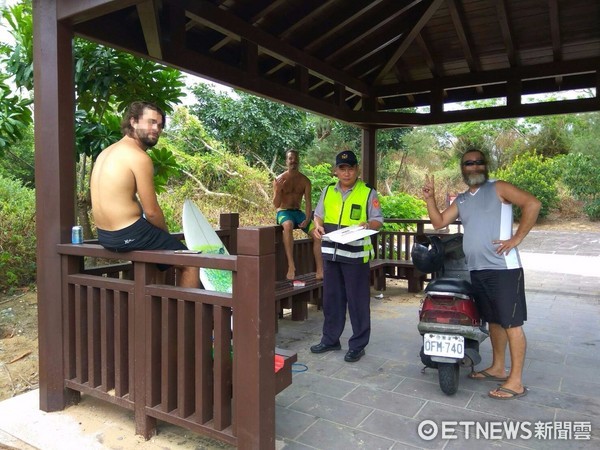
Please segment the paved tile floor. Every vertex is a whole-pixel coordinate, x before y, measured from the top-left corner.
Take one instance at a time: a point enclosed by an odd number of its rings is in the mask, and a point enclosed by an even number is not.
[[[284,441],[286,449],[333,449],[478,448],[598,448],[600,444],[600,331],[600,235],[596,233],[533,232],[522,246],[523,259],[532,261],[538,266],[526,267],[526,284],[529,318],[525,328],[528,340],[528,349],[524,378],[530,392],[526,397],[508,401],[491,400],[486,393],[497,384],[467,379],[468,370],[462,370],[459,391],[453,396],[444,395],[438,386],[437,371],[423,368],[418,355],[422,341],[417,331],[419,297],[400,301],[391,288],[382,299],[372,298],[372,337],[364,358],[352,365],[342,360],[348,344],[343,339],[341,351],[318,355],[310,354],[309,347],[320,340],[322,317],[318,311],[311,311],[306,322],[281,321],[279,336],[280,345],[295,350],[307,370],[295,374],[292,385],[277,397],[277,434]],[[457,439],[440,438],[442,421],[470,421],[485,427],[501,427],[500,423],[514,421],[531,430],[533,436],[527,440],[527,432],[519,432],[522,438],[511,439],[504,433],[490,434],[491,439],[475,439],[472,433],[467,439],[465,426],[449,433]],[[569,433],[563,430],[557,439],[550,440],[535,436],[537,422],[548,423],[547,431],[580,423],[592,429],[580,437],[590,436],[592,440],[578,440],[571,431],[571,439],[561,439]],[[432,420],[438,428],[438,437],[427,442],[418,435],[418,426],[425,420]],[[484,368],[491,362],[490,341],[482,343],[482,362],[477,368]],[[350,337],[347,329],[343,337]]]
[[[500,401],[488,398],[487,392],[496,385],[492,382],[473,381],[467,378],[468,371],[462,369],[459,390],[453,397],[443,394],[439,388],[436,370],[423,370],[418,354],[422,342],[417,329],[419,296],[407,296],[405,285],[391,286],[382,298],[372,298],[372,337],[364,358],[354,364],[343,362],[349,332],[344,333],[341,351],[318,355],[310,354],[309,347],[320,340],[323,313],[311,308],[308,320],[299,323],[284,318],[279,323],[278,345],[298,351],[298,363],[292,385],[277,396],[277,447],[281,449],[320,449],[325,450],[437,448],[441,449],[500,448],[588,449],[600,447],[600,326],[600,233],[572,233],[538,232],[533,230],[522,247],[525,268],[529,318],[525,327],[528,343],[524,380],[529,389],[528,396],[516,400]],[[93,448],[180,449],[229,448],[172,427],[163,428],[159,436],[148,442],[133,438],[131,418],[109,410],[105,404],[92,402],[47,415],[36,411],[35,392],[0,403],[0,443],[21,449],[66,449],[65,442],[74,442],[76,448],[92,448],[81,421],[81,408],[106,408],[104,428],[121,426],[121,434],[98,433],[91,437]],[[63,424],[55,426],[56,437],[41,441],[32,437],[38,421],[44,424],[66,415],[76,422],[67,429]],[[575,431],[561,431],[558,440],[535,437],[537,423],[546,424],[546,432],[558,432],[558,427],[584,425],[583,437],[590,436],[590,440],[575,439]],[[438,432],[431,441],[419,437],[418,428],[423,421],[432,421]],[[481,347],[483,360],[479,368],[485,368],[491,359],[490,346],[487,340]],[[509,438],[502,428],[509,423],[521,425],[516,438]],[[445,430],[450,438],[442,438],[441,431],[446,421],[473,423]],[[23,421],[33,422],[33,426],[24,426]]]

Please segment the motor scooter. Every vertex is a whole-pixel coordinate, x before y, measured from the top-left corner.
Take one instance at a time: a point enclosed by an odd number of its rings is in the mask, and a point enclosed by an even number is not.
[[[423,338],[423,344],[420,353],[421,361],[426,367],[437,369],[440,388],[446,395],[453,395],[458,391],[460,367],[470,367],[473,372],[475,365],[480,363],[479,345],[489,336],[476,305],[462,247],[462,233],[440,237],[435,235],[425,236],[417,236],[411,252],[413,263],[418,270],[425,273],[433,273],[434,279],[427,284],[425,295],[420,305],[418,329]]]

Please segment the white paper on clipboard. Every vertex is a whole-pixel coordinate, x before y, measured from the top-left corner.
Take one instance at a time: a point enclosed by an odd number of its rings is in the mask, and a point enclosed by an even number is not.
[[[337,243],[346,244],[353,241],[359,240],[377,233],[377,230],[370,229],[366,229],[361,226],[357,225],[352,226],[333,231],[322,236],[323,239],[332,241]]]

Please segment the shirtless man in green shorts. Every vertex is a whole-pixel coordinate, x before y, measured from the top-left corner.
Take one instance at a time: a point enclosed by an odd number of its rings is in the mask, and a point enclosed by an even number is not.
[[[295,276],[295,268],[293,250],[293,230],[297,228],[301,229],[313,238],[313,249],[315,260],[317,279],[323,279],[323,268],[320,238],[314,236],[315,223],[310,219],[312,214],[311,197],[311,181],[298,170],[299,158],[297,151],[289,150],[286,154],[286,164],[287,170],[277,177],[273,183],[274,194],[273,204],[277,211],[277,223],[283,227],[283,240],[288,266],[287,279],[293,280]],[[305,203],[305,213],[300,208],[303,196]]]

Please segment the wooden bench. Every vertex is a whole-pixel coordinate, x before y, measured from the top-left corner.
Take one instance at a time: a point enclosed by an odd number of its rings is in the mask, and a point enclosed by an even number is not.
[[[308,314],[308,304],[316,304],[320,309],[322,296],[322,280],[316,279],[313,245],[313,240],[306,238],[294,239],[294,257],[296,272],[295,280],[304,282],[306,286],[294,287],[292,281],[287,279],[287,260],[283,243],[282,227],[277,225],[275,241],[276,273],[275,295],[277,316],[283,318],[284,309],[291,309],[291,319],[295,321],[307,320]]]
[[[421,292],[424,287],[424,282],[428,279],[427,274],[424,274],[415,268],[411,260],[385,259],[375,259],[370,262],[371,276],[371,281],[375,290],[382,291],[386,289],[386,278],[403,279],[408,280],[408,292],[414,293]]]
[[[446,231],[437,231],[432,229],[430,219],[405,219],[385,218],[386,224],[396,224],[399,229],[395,231],[382,230],[372,239],[375,250],[375,258],[371,263],[371,280],[373,287],[377,290],[386,290],[386,278],[403,279],[408,280],[408,291],[416,293],[422,291],[424,287],[424,282],[430,280],[431,276],[418,271],[414,266],[410,257],[410,252],[417,236],[432,234],[446,235],[454,230],[460,232],[462,226],[459,220],[450,225]]]
[[[292,384],[292,366],[297,360],[297,354],[292,351],[276,347],[275,352],[276,357],[279,356],[283,358],[284,365],[280,370],[276,372],[275,377],[275,391],[277,394],[284,390],[284,389]]]
[[[276,281],[275,292],[275,298],[278,303],[278,314],[280,318],[283,316],[283,309],[291,309],[291,319],[295,321],[304,320],[308,318],[308,303],[315,304],[320,308],[322,296],[322,287],[323,283],[322,279],[316,279],[316,274],[314,272],[296,276],[296,280],[304,282],[306,286],[294,287],[292,281],[286,279]]]

